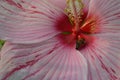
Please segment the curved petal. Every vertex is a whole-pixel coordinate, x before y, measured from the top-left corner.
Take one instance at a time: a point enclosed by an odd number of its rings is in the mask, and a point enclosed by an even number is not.
[[[89,13],[88,12],[90,4],[90,0],[81,0],[83,1],[84,9],[83,8],[84,12],[85,12]]]
[[[2,39],[10,41],[16,43],[34,43],[43,41],[51,38],[59,33],[61,33],[56,30],[56,26],[57,21],[60,17],[65,15],[62,10],[63,9],[54,6],[54,2],[53,4],[48,0],[34,0],[36,1],[30,0],[3,0],[1,1],[0,2],[0,39]]]
[[[69,47],[65,45],[61,45],[61,43],[54,39],[55,40],[50,40],[39,44],[29,45],[19,45],[8,43],[6,43],[1,52],[0,69],[0,80],[87,80],[87,66],[86,59],[82,56],[80,52],[77,51],[73,48]]]
[[[120,5],[120,0],[115,0],[117,1],[113,0],[91,0],[90,3],[89,9],[89,13],[88,17],[90,17],[92,14],[92,18],[93,16],[96,17],[99,24],[99,25],[96,26],[100,28],[100,33],[104,33],[102,32],[107,33],[114,33],[119,32],[120,28],[120,7],[119,9]]]
[[[94,34],[94,37],[97,39],[91,45],[82,51],[85,55],[88,60],[89,74],[89,80],[119,80],[120,78],[120,46],[120,31],[119,33],[120,27],[119,28],[120,24],[120,9],[117,7],[120,7],[120,2],[119,0],[113,1],[115,0],[91,0],[90,4],[89,13],[88,17],[92,16],[91,15],[97,18],[100,25],[98,25],[96,26],[100,28],[100,33],[96,34]]]
[[[102,35],[104,36],[98,35],[100,36],[96,35],[95,37],[96,37],[93,43],[92,43],[87,47],[80,52],[86,57],[86,58],[88,62],[88,72],[89,70],[88,74],[89,78],[88,80],[119,80],[120,78],[120,45],[119,47],[120,43],[120,38],[117,34],[116,37],[114,34],[114,36],[109,34],[110,35],[104,34]],[[113,38],[111,37],[113,36]]]

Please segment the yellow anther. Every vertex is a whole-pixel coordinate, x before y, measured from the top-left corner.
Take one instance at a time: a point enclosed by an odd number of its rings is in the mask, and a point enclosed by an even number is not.
[[[70,20],[71,22],[72,20],[72,24],[73,22],[76,30],[77,31],[78,31],[80,26],[79,26],[81,21],[80,17],[82,13],[83,5],[82,1],[80,0],[67,0],[67,3],[66,12]]]

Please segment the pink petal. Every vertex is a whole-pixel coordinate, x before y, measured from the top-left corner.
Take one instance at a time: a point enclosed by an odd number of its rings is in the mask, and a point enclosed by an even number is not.
[[[8,43],[6,43],[1,52],[0,69],[0,80],[87,80],[87,64],[86,59],[82,56],[80,52],[76,51],[73,47],[69,47],[61,44],[57,39],[52,39],[45,42],[37,44],[31,45],[19,45]]]
[[[61,8],[58,8],[54,6],[54,2],[53,5],[51,1],[50,3],[49,0],[37,0],[33,1],[25,0],[3,0],[5,1],[0,1],[0,39],[8,40],[17,43],[34,43],[43,41],[49,39],[53,37],[59,33],[61,33],[56,30],[56,26],[55,26],[57,22],[56,22],[60,17],[65,15],[62,10]]]
[[[97,18],[99,25],[96,26],[100,28],[100,32],[103,33],[103,32],[106,33],[114,33],[118,32],[116,33],[120,32],[120,0],[91,0],[90,2],[89,13],[88,17],[90,17],[92,15]]]
[[[97,20],[98,25],[95,26],[100,28],[100,32],[96,34],[93,34],[94,40],[93,42],[89,42],[88,46],[80,52],[86,57],[86,58],[88,62],[88,75],[89,79],[87,80],[120,80],[120,47],[120,31],[119,33],[120,27],[120,9],[117,7],[120,7],[120,2],[119,0],[113,1],[115,0],[91,0],[90,3],[89,10],[87,18],[90,18],[91,16],[95,19]]]
[[[65,9],[66,5],[66,0],[48,0],[57,7],[62,8],[60,9]]]
[[[80,52],[86,57],[86,58],[88,62],[88,72],[89,70],[88,74],[89,78],[88,80],[120,80],[120,45],[119,47],[120,43],[120,36],[119,39],[117,37],[119,36],[113,36],[112,34],[113,38],[110,38],[110,34],[108,39],[107,35],[108,36],[109,35],[104,34],[103,36],[105,37],[100,36],[102,37],[99,36],[99,38],[97,35],[94,41],[94,43],[91,43],[87,46],[89,47],[87,47]]]
[[[84,12],[87,12],[88,14],[90,4],[90,0],[82,0],[83,4],[84,8],[83,6],[84,10],[83,8]]]

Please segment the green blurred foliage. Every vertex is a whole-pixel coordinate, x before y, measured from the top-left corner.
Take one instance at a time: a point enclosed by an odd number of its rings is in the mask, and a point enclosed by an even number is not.
[[[0,40],[0,49],[1,49],[5,42],[6,41]]]

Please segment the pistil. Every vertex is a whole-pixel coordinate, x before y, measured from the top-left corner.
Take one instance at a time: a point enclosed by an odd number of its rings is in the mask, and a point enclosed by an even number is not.
[[[80,49],[84,47],[87,43],[87,41],[84,37],[83,35],[86,35],[94,33],[95,29],[96,22],[95,21],[93,18],[89,18],[89,20],[86,16],[85,18],[84,16],[88,15],[83,12],[84,11],[83,8],[84,6],[81,0],[67,0],[67,6],[65,10],[66,10],[66,13],[69,19],[72,24],[72,32],[71,33],[76,42],[76,49]]]
[[[83,5],[82,1],[80,0],[67,0],[67,3],[66,12],[70,20],[73,24],[73,26],[76,32],[78,33],[80,29],[80,24],[81,20],[80,17],[82,13]]]

